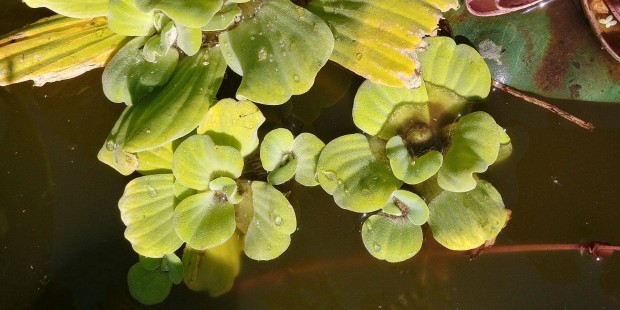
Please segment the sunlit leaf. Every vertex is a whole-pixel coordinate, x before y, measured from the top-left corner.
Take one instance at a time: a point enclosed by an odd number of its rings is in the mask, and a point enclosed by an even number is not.
[[[174,148],[179,144],[172,142],[150,150],[139,152],[136,155],[138,163],[137,171],[144,175],[168,173],[172,173],[172,164]]]
[[[334,196],[334,200],[339,207],[353,211],[363,213],[375,211],[381,209],[392,193],[402,185],[401,181],[395,178],[387,163],[377,160],[371,151],[368,140],[363,134],[351,134],[337,138],[326,145],[320,155],[317,167],[318,180],[322,188],[328,193]]]
[[[299,183],[305,186],[315,186],[319,184],[316,175],[316,169],[320,154],[325,145],[321,140],[312,134],[308,133],[302,133],[295,138],[292,148],[292,152],[297,162],[295,173],[295,180]]]
[[[233,286],[235,279],[239,273],[241,268],[241,260],[242,244],[239,238],[233,236],[228,241],[221,245],[207,250],[201,251],[186,247],[183,254],[183,263],[185,268],[184,281],[188,288],[195,291],[206,291],[212,297],[217,297],[229,291]]]
[[[483,180],[479,180],[476,188],[468,192],[459,193],[444,191],[430,201],[429,206],[431,212],[428,222],[434,237],[440,244],[452,250],[468,250],[478,247],[488,240],[494,239],[505,225],[507,213],[500,194],[491,184]]]
[[[422,72],[422,76],[425,82],[451,90],[460,96],[469,99],[483,99],[487,97],[490,91],[491,83],[491,75],[489,69],[481,55],[473,48],[465,44],[456,45],[453,39],[446,37],[430,37],[425,39],[428,45],[424,51],[417,53],[423,68]]]
[[[454,192],[464,192],[472,190],[476,187],[476,180],[473,175],[475,173],[481,173],[486,171],[488,167],[496,161],[502,136],[503,129],[495,123],[495,120],[485,112],[479,111],[464,116],[457,123],[453,135],[452,142],[444,158],[443,164],[439,170],[438,175],[438,183],[440,187],[446,190]]]
[[[134,172],[138,168],[139,164],[138,160],[135,154],[130,153],[123,151],[121,147],[115,142],[116,140],[123,141],[127,130],[121,130],[123,126],[121,125],[128,123],[129,110],[125,109],[120,116],[103,145],[99,151],[97,156],[98,160],[108,165],[124,175],[128,175]]]
[[[174,212],[175,216],[175,229],[179,237],[194,249],[205,249],[214,247],[222,244],[228,240],[233,234],[236,227],[234,209],[233,205],[224,200],[214,191],[209,191],[190,196],[179,203]]]
[[[208,135],[193,135],[182,142],[176,150],[174,154],[172,170],[178,181],[188,187],[200,190],[204,190],[208,188],[209,182],[218,177],[229,177],[234,179],[239,177],[243,169],[243,159],[238,151],[232,147],[224,146],[216,146]]]
[[[124,237],[131,242],[133,248],[138,254],[148,257],[160,257],[173,252],[181,246],[183,242],[174,231],[173,214],[175,205],[173,189],[174,176],[170,174],[163,174],[159,175],[153,175],[136,178],[128,183],[122,197],[118,203],[123,223],[127,226]]]
[[[178,35],[177,41],[177,45],[186,55],[191,56],[195,55],[199,50],[202,44],[202,38],[203,34],[200,28],[190,28],[178,25],[177,27]]]
[[[370,254],[376,258],[390,262],[400,262],[408,259],[415,255],[421,248],[423,239],[422,231],[421,227],[402,217],[391,217],[385,214],[377,214],[369,217],[364,223],[362,227],[362,239],[365,247]]]
[[[139,262],[130,268],[127,277],[128,286],[132,297],[141,303],[147,305],[152,305],[160,303],[166,299],[170,292],[172,284],[167,273],[160,270],[145,270]]]
[[[232,70],[243,77],[237,92],[237,99],[246,99],[265,104],[281,104],[287,101],[292,95],[304,93],[310,89],[319,70],[327,61],[332,51],[333,43],[333,37],[328,27],[323,20],[302,8],[294,5],[288,0],[271,0],[262,3],[256,10],[234,29],[223,32],[219,35],[219,39],[224,57]]]
[[[297,226],[295,213],[293,208],[281,192],[268,183],[255,181],[251,184],[252,190],[252,200],[254,208],[254,213],[246,234],[244,246],[245,255],[255,260],[268,260],[273,259],[281,255],[289,246],[291,239],[290,235],[296,230]]]
[[[119,120],[119,132],[124,132],[123,137],[117,137],[113,142],[122,147],[124,151],[133,153],[154,148],[160,146],[185,135],[196,128],[204,118],[222,81],[226,66],[218,49],[214,48],[202,49],[198,54],[183,59],[166,85],[157,91],[152,92],[141,100],[139,104],[128,107],[128,118]]]
[[[264,169],[269,172],[268,179],[270,183],[276,185],[281,184],[291,179],[295,173],[297,166],[297,159],[292,155],[292,151],[294,140],[293,134],[288,129],[282,128],[278,128],[268,133],[264,138],[261,144],[260,151],[260,158]]]
[[[179,56],[175,49],[165,56],[158,59],[157,63],[147,61],[143,56],[141,49],[146,42],[147,37],[139,37],[132,40],[119,50],[106,67],[102,75],[103,89],[104,93],[109,100],[116,103],[125,102],[128,106],[137,103],[145,96],[154,90],[155,87],[163,85],[168,81],[175,70],[177,66]]]
[[[423,225],[429,219],[429,210],[427,205],[424,200],[414,193],[404,190],[396,190],[390,197],[383,208],[383,211],[389,214],[406,218],[414,224],[417,225]]]
[[[244,234],[246,234],[251,221],[254,215],[254,208],[252,198],[252,189],[251,185],[252,181],[248,180],[238,180],[239,191],[241,192],[242,197],[241,201],[237,204],[235,204],[235,218],[237,225],[237,229]]]
[[[108,9],[108,0],[23,0],[24,3],[33,8],[45,7],[59,14],[70,17],[77,18],[91,18],[101,16],[106,16]]]
[[[184,273],[183,264],[180,258],[173,253],[165,255],[165,260],[161,263],[164,264],[162,269],[168,272],[169,280],[174,284],[179,284],[182,282]]]
[[[35,86],[41,86],[46,83],[72,78],[90,70],[104,66],[118,48],[124,45],[128,40],[123,36],[117,35],[108,28],[105,18],[97,18],[90,20],[72,19],[58,15],[42,19],[30,25],[0,37],[0,87],[29,80],[34,81]]]
[[[313,0],[308,2],[307,8],[327,22],[330,26],[335,38],[334,52],[330,59],[338,63],[360,75],[376,83],[397,87],[416,87],[420,84],[419,69],[414,51],[422,44],[422,37],[434,33],[441,15],[440,11],[458,7],[458,0],[415,0],[411,1],[393,0],[376,1],[370,0]]]
[[[387,140],[396,135],[398,130],[410,124],[414,124],[418,122],[426,124],[430,123],[430,114],[428,104],[428,96],[424,83],[418,88],[412,89],[408,89],[392,87],[377,84],[367,80],[361,85],[356,94],[354,101],[353,112],[353,120],[356,126],[365,132],[371,135],[377,135]]]
[[[226,200],[232,204],[236,204],[240,202],[243,196],[239,193],[237,183],[233,179],[226,177],[222,177],[215,179],[209,183],[209,189],[213,191],[220,192],[225,195]]]
[[[241,9],[236,5],[231,5],[225,8],[224,8],[219,12],[205,25],[202,28],[203,31],[219,31],[224,30],[234,23],[235,20],[241,17],[242,13]]]
[[[108,19],[109,28],[118,34],[126,36],[147,36],[151,34],[155,31],[153,24],[153,13],[145,13],[137,9],[135,5],[135,0],[109,0]]]
[[[157,62],[159,57],[166,56],[171,49],[173,44],[175,43],[178,37],[178,31],[173,21],[169,21],[161,30],[159,34],[152,36],[145,44],[142,50],[145,59],[150,62]]]
[[[208,134],[217,145],[224,145],[233,147],[239,150],[242,156],[246,156],[255,150],[259,143],[257,132],[259,127],[264,123],[265,119],[262,113],[254,103],[245,100],[239,101],[232,99],[222,99],[209,110],[205,119],[198,128],[198,134]]]
[[[167,14],[176,24],[194,28],[200,28],[209,22],[209,21],[221,7],[223,2],[222,0],[210,0],[206,1],[202,0],[136,0],[135,2],[138,8],[146,12],[150,12],[154,10],[160,10]]]
[[[413,157],[408,150],[403,140],[400,136],[394,136],[387,142],[386,149],[386,153],[390,161],[390,166],[394,174],[398,179],[403,181],[408,184],[418,184],[428,179],[436,174],[442,165],[443,157],[440,152],[433,150],[419,156]]]

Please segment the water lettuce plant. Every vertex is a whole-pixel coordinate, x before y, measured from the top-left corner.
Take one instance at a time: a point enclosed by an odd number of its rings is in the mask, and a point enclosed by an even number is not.
[[[342,209],[366,214],[360,237],[371,256],[394,263],[413,257],[423,246],[423,225],[428,224],[436,241],[453,250],[473,249],[495,238],[505,223],[508,213],[497,190],[478,176],[496,161],[502,147],[511,141],[490,115],[481,111],[470,113],[474,103],[487,97],[491,86],[491,72],[478,52],[447,37],[434,37],[443,12],[458,7],[458,0],[413,0],[409,1],[333,0],[292,1],[286,0],[24,0],[31,7],[47,7],[58,14],[0,38],[0,86],[30,80],[39,85],[68,78],[102,66],[103,93],[111,101],[125,107],[98,154],[98,159],[124,175],[142,174],[129,182],[118,204],[127,239],[140,259],[128,272],[128,286],[133,297],[145,305],[163,302],[174,284],[184,283],[190,288],[217,296],[230,290],[240,269],[241,253],[254,260],[271,260],[285,253],[298,226],[294,208],[281,190],[292,180],[304,186],[321,186]],[[294,97],[307,92],[329,59],[367,79],[356,92],[352,114],[355,125],[362,131],[335,138],[326,144],[311,133],[281,128],[258,134],[266,119],[262,105],[280,105],[290,101],[298,109],[312,112],[303,122],[311,123],[323,107],[334,103],[342,94],[330,94],[330,102],[301,102]],[[228,69],[242,77],[234,98],[216,99]]]

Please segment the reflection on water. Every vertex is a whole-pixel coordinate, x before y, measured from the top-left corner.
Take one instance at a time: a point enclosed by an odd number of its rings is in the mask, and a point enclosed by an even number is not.
[[[131,308],[139,306],[129,295],[126,286],[126,272],[138,259],[123,236],[124,227],[120,219],[117,202],[128,180],[95,159],[98,150],[121,111],[121,106],[108,102],[102,93],[100,79],[101,69],[79,78],[34,89],[25,84],[0,89],[0,274],[1,280],[0,309],[46,308],[53,304],[61,308]],[[620,258],[618,254],[599,262],[575,252],[515,254],[485,254],[472,261],[461,255],[448,253],[427,239],[418,256],[403,263],[391,264],[373,259],[365,250],[360,238],[361,220],[356,215],[336,207],[332,198],[320,189],[292,186],[292,193],[300,229],[292,235],[292,246],[277,260],[260,263],[243,257],[241,272],[232,291],[216,299],[180,286],[174,288],[163,307],[285,308],[325,308],[542,309],[587,309],[616,308],[620,306]],[[596,124],[595,133],[589,133],[541,109],[495,91],[479,108],[488,112],[511,133],[514,149],[510,159],[493,166],[485,178],[494,184],[513,213],[512,219],[499,236],[497,244],[564,243],[599,240],[620,244],[620,227],[617,222],[620,199],[617,177],[620,173],[620,105],[559,101],[557,105]],[[350,114],[353,97],[362,80],[355,78],[338,104],[323,109],[313,124],[316,134],[326,142],[340,135],[356,132]],[[279,123],[291,126],[290,112],[273,109],[271,114],[280,117]],[[3,32],[17,26],[15,18],[0,22]],[[6,7],[28,13],[18,1],[10,0]]]

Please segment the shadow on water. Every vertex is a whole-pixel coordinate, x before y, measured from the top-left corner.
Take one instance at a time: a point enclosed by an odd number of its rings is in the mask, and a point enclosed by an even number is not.
[[[101,91],[100,69],[78,78],[34,89],[26,83],[0,89],[0,226],[0,253],[0,309],[49,308],[112,309],[141,307],[129,295],[126,286],[126,272],[137,258],[123,234],[117,203],[128,180],[97,160],[96,154],[123,107],[109,102]],[[620,254],[598,262],[577,252],[501,254],[485,254],[472,261],[459,254],[449,254],[428,239],[417,256],[404,263],[390,264],[373,259],[365,250],[360,237],[361,221],[358,215],[338,208],[322,189],[292,186],[299,226],[288,251],[274,261],[258,262],[243,258],[242,270],[232,291],[216,299],[177,286],[160,308],[175,308],[310,309],[314,308],[391,309],[421,308],[442,309],[607,309],[620,307]],[[557,105],[595,124],[595,133],[587,132],[540,108],[495,91],[479,108],[492,114],[513,138],[514,152],[509,159],[492,167],[485,177],[495,185],[512,211],[512,219],[497,239],[499,245],[542,243],[577,243],[590,240],[603,240],[620,245],[618,176],[620,172],[620,107],[616,105],[565,101],[555,101]],[[310,128],[326,142],[342,134],[357,132],[351,118],[352,101],[361,79],[353,78],[335,104],[324,106],[310,127],[302,127],[287,117],[295,108],[264,108],[272,124],[295,128]],[[17,19],[2,20],[0,29],[5,32],[18,26]],[[8,6],[21,14],[32,14],[16,1],[9,1]],[[22,15],[19,22],[38,18]],[[232,95],[231,90],[223,90],[219,96]],[[239,81],[230,73],[227,81]]]

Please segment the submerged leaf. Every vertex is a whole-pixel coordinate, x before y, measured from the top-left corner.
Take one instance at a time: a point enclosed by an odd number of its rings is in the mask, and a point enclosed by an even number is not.
[[[377,214],[369,217],[364,223],[362,227],[362,239],[365,247],[370,254],[376,258],[390,262],[400,262],[408,259],[414,256],[420,249],[422,245],[423,236],[421,227],[412,223],[405,218],[397,217],[393,218],[383,214]]]
[[[313,14],[300,7],[294,5],[288,0],[271,0],[264,2],[252,12],[253,16],[249,17],[235,28],[221,33],[219,39],[224,57],[232,70],[243,77],[237,92],[237,99],[247,99],[259,103],[275,105],[281,104],[289,100],[292,95],[304,93],[310,89],[319,70],[326,63],[333,49],[333,37],[325,22]]]
[[[139,262],[130,268],[127,277],[128,286],[132,297],[141,303],[147,305],[153,305],[164,301],[170,292],[172,284],[167,273],[160,270],[148,270],[143,268]]]
[[[403,181],[408,184],[414,185],[425,181],[436,174],[440,168],[443,162],[443,157],[440,152],[433,150],[415,158],[411,156],[403,140],[400,136],[394,136],[387,142],[386,149],[386,154],[390,161],[390,166],[394,174],[398,179]]]
[[[495,239],[505,224],[508,210],[504,206],[501,196],[491,184],[483,180],[479,180],[475,189],[468,192],[458,193],[447,191],[443,191],[429,202],[429,207],[431,212],[428,222],[434,237],[439,243],[451,250],[466,250],[473,249],[483,244],[488,240]]]
[[[422,45],[422,37],[433,34],[441,17],[441,12],[449,9],[458,7],[458,0],[415,0],[411,1],[393,0],[376,1],[372,0],[313,0],[308,3],[306,8],[326,21],[331,27],[335,39],[334,54],[329,58],[360,75],[376,83],[390,86],[414,88],[420,86],[419,66],[414,52],[416,48]]]
[[[262,113],[254,103],[245,100],[239,101],[232,99],[223,99],[213,106],[208,112],[206,117],[198,128],[198,134],[208,134],[217,145],[231,146],[239,150],[242,156],[246,156],[253,152],[259,144],[259,140],[257,134],[258,128],[264,123],[265,119]]]
[[[174,231],[173,214],[175,203],[173,189],[174,176],[170,174],[144,176],[137,178],[128,183],[118,204],[121,214],[121,219],[126,226],[125,235],[126,239],[130,241],[134,250],[139,254],[148,257],[161,257],[177,250],[184,243]]]
[[[162,11],[178,24],[188,27],[199,28],[208,23],[215,14],[215,13],[219,11],[223,3],[222,0],[145,0],[135,0],[136,6],[141,10],[147,12],[151,12],[154,10],[160,10]]]
[[[239,238],[234,236],[225,243],[219,246],[201,251],[186,247],[183,253],[183,264],[185,268],[184,281],[188,288],[195,291],[206,291],[212,297],[217,297],[231,290],[235,280],[241,269],[241,259],[242,245]]]
[[[188,187],[199,190],[206,190],[211,181],[219,177],[228,177],[234,179],[238,178],[242,172],[244,163],[239,151],[231,147],[225,146],[216,146],[210,137],[206,135],[193,135],[182,142],[176,150],[174,154],[172,170],[175,176],[179,182]]]
[[[339,207],[353,211],[363,213],[375,211],[381,209],[392,193],[402,185],[401,181],[395,178],[387,164],[375,158],[372,152],[367,138],[361,134],[351,134],[337,138],[326,145],[320,155],[317,167],[318,180],[322,188],[328,193],[334,196],[334,200]]]
[[[23,0],[24,3],[33,8],[45,7],[59,14],[69,17],[86,19],[87,18],[92,18],[106,15],[108,7],[108,0]]]
[[[281,192],[268,183],[255,181],[251,184],[252,190],[252,200],[254,208],[254,213],[246,234],[244,246],[244,250],[247,256],[255,260],[270,260],[279,256],[287,249],[290,244],[291,239],[290,235],[296,230],[297,226],[295,213],[293,208]]]
[[[69,79],[91,70],[104,66],[114,53],[128,41],[124,36],[117,35],[108,28],[105,18],[97,18],[89,20],[74,19],[56,15],[51,17],[42,19],[30,25],[0,37],[0,86],[4,86],[30,80],[34,81],[35,86],[41,86],[46,83]]]
[[[464,116],[458,122],[454,131],[454,135],[453,140],[444,158],[443,164],[438,173],[438,183],[440,187],[446,190],[454,192],[466,192],[476,188],[476,180],[472,174],[485,172],[489,166],[495,162],[498,156],[503,129],[497,125],[492,117],[485,112],[479,111]]]

